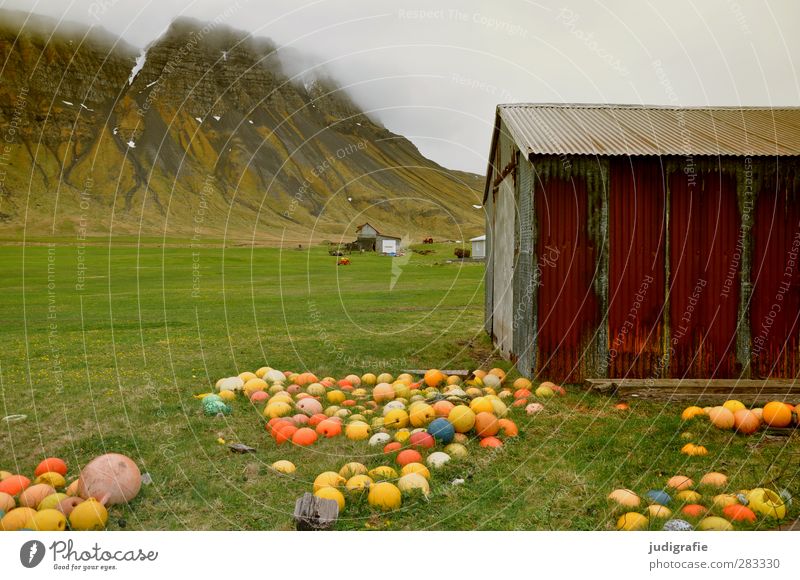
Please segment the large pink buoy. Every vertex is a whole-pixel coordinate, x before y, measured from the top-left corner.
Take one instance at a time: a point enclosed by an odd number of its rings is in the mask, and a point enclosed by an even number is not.
[[[141,487],[141,473],[135,462],[126,456],[115,453],[109,453],[95,458],[83,468],[80,474],[78,488],[78,495],[86,500],[92,496],[106,506],[128,502],[135,498]]]

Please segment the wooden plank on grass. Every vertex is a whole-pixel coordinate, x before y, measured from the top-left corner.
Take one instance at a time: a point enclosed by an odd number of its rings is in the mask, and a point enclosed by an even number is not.
[[[338,503],[333,500],[321,498],[314,495],[311,493],[307,492],[297,500],[293,517],[295,521],[297,530],[305,531],[324,530],[331,529],[338,519]]]

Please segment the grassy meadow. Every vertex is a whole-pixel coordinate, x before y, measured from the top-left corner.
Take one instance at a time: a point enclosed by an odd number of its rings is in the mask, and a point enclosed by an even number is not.
[[[396,258],[356,254],[350,266],[338,266],[325,248],[184,247],[132,240],[79,246],[62,239],[51,245],[44,239],[41,244],[0,244],[0,416],[26,415],[22,421],[0,422],[0,469],[30,475],[41,457],[56,455],[68,461],[72,478],[91,457],[114,450],[131,456],[152,479],[132,505],[112,508],[108,529],[293,529],[293,504],[321,471],[336,470],[347,461],[362,461],[372,468],[387,461],[365,444],[335,437],[308,448],[278,447],[266,433],[260,411],[240,397],[229,418],[205,418],[194,395],[210,391],[218,378],[267,365],[283,370],[312,371],[320,377],[386,371],[396,375],[404,368],[510,368],[506,361],[496,361],[483,330],[483,263],[452,262],[454,245],[421,246],[434,252]],[[470,459],[433,473],[431,498],[406,501],[399,511],[381,515],[353,501],[339,519],[338,529],[614,529],[605,496],[621,486],[643,494],[679,472],[698,480],[708,470],[728,473],[732,490],[767,484],[800,494],[800,436],[760,436],[747,438],[714,429],[701,420],[682,426],[677,405],[633,402],[629,412],[614,409],[616,401],[568,387],[568,396],[545,401],[546,410],[533,418],[514,410],[521,436],[496,453],[470,443]],[[708,456],[691,458],[679,453],[687,430],[711,451]],[[280,476],[267,469],[277,459],[289,459],[299,467],[294,476]],[[233,454],[218,439],[255,446],[256,454]]]

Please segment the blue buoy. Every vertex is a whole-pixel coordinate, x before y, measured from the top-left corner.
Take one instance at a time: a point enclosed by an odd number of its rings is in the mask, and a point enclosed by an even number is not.
[[[649,490],[646,494],[647,497],[652,503],[661,505],[666,506],[670,504],[672,500],[669,494],[662,490]]]
[[[455,431],[454,427],[446,418],[437,418],[430,423],[427,429],[428,433],[436,440],[444,444],[449,444],[454,439]]]

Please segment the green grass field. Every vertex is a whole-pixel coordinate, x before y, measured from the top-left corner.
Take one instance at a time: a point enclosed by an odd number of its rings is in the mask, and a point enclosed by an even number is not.
[[[71,463],[70,475],[95,455],[112,450],[130,455],[154,480],[130,506],[112,508],[108,529],[293,529],[291,515],[296,497],[309,490],[316,474],[357,459],[373,467],[386,461],[368,452],[368,445],[335,438],[307,448],[277,447],[264,430],[260,412],[240,398],[228,419],[204,417],[195,394],[210,391],[218,378],[267,365],[284,370],[311,370],[319,376],[386,371],[396,375],[403,368],[471,368],[510,365],[494,359],[483,329],[483,264],[444,263],[452,257],[453,245],[433,245],[435,253],[394,260],[374,255],[353,255],[351,265],[338,267],[323,247],[303,249],[138,246],[134,243],[100,243],[87,246],[0,245],[0,310],[3,324],[0,333],[0,414],[27,414],[23,421],[0,424],[0,469],[29,474],[43,456],[58,455]],[[703,421],[682,427],[677,405],[633,403],[630,413],[614,410],[614,400],[587,394],[573,386],[567,397],[545,402],[546,410],[532,419],[517,410],[514,416],[522,431],[518,439],[494,453],[470,443],[471,459],[434,473],[430,500],[406,501],[400,511],[381,515],[353,502],[340,518],[338,529],[612,529],[605,497],[612,489],[625,486],[640,492],[661,487],[668,476],[681,473],[697,478],[709,470],[725,471],[734,490],[768,484],[800,494],[800,437],[743,437],[709,428]],[[711,451],[707,457],[689,458],[679,453],[687,429]],[[267,468],[276,459],[289,459],[299,466],[293,477],[275,475]],[[257,447],[256,455],[236,455],[217,442],[219,437]]]

